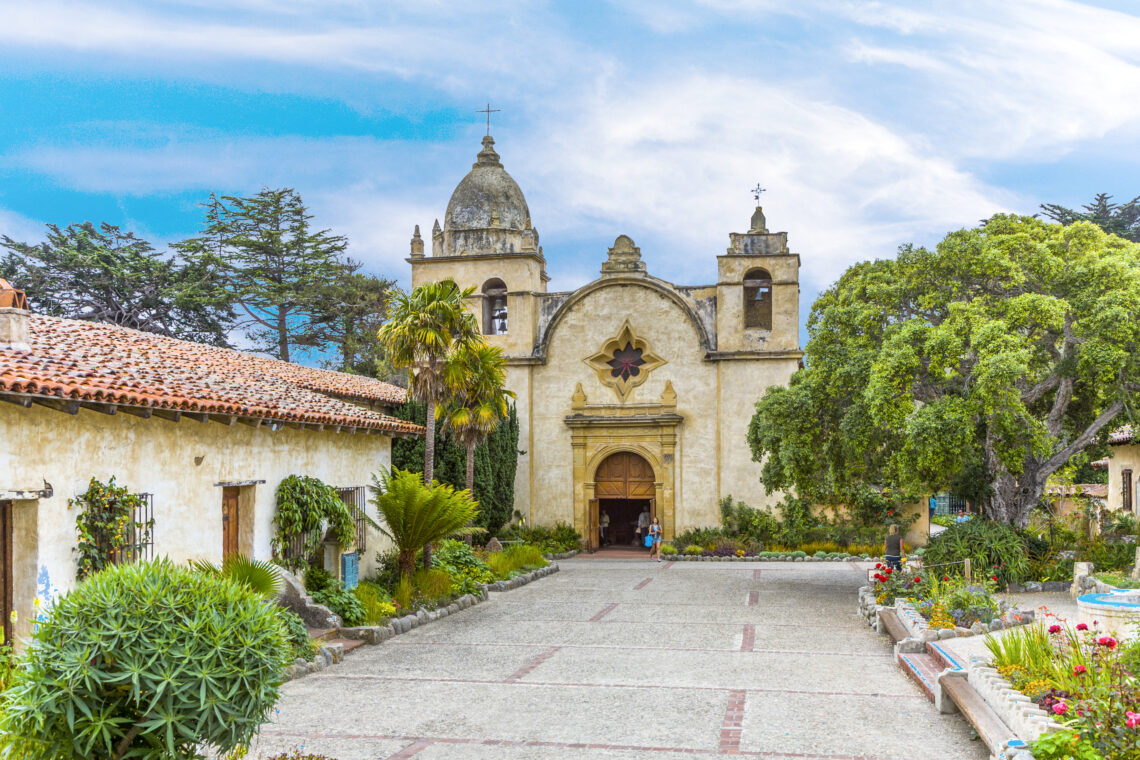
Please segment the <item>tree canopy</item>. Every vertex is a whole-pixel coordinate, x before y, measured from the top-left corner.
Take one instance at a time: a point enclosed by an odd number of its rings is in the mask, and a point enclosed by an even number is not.
[[[812,305],[804,366],[786,387],[770,388],[759,402],[747,436],[755,459],[763,462],[762,480],[767,490],[794,489],[803,497],[841,502],[857,488],[872,485],[916,494],[949,488],[980,503],[991,518],[1023,527],[1041,497],[1048,477],[1078,453],[1097,443],[1140,402],[1140,248],[1082,221],[1064,227],[1028,217],[997,215],[977,228],[950,233],[933,251],[904,245],[896,259],[860,263],[852,267]]]
[[[291,188],[263,189],[252,197],[210,195],[206,208],[205,224],[199,236],[175,244],[189,261],[216,268],[224,279],[225,287],[240,313],[239,324],[257,349],[285,361],[291,361],[293,347],[314,344],[323,330],[323,299],[352,268],[340,260],[348,240],[327,230],[312,230],[311,217],[299,194]]]
[[[1086,221],[1096,225],[1106,232],[1134,242],[1140,242],[1140,196],[1122,204],[1111,203],[1112,196],[1104,193],[1098,193],[1090,204],[1086,204],[1083,211],[1077,211],[1055,204],[1041,204],[1042,213],[1047,217],[1064,225],[1068,225],[1078,221]]]
[[[227,346],[227,334],[235,318],[216,268],[207,262],[182,260],[157,253],[149,242],[111,224],[86,222],[67,226],[48,225],[47,240],[34,244],[16,241],[5,235],[0,243],[9,252],[0,263],[0,274],[25,291],[33,308],[37,313],[108,323],[182,339]]]

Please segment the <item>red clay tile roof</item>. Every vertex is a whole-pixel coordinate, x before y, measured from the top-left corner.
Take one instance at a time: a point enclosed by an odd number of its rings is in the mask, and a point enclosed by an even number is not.
[[[31,332],[30,353],[0,347],[0,392],[31,394],[83,401],[227,415],[286,422],[339,425],[394,432],[422,433],[424,428],[354,404],[345,399],[384,404],[401,404],[406,397],[405,389],[373,379],[305,367],[247,353],[162,336],[106,324],[32,314],[28,316]]]
[[[1107,484],[1073,484],[1069,485],[1051,485],[1046,487],[1045,492],[1051,495],[1058,495],[1075,496],[1091,498],[1106,498],[1108,493],[1108,488]]]
[[[1140,442],[1140,434],[1133,430],[1132,425],[1125,425],[1116,430],[1109,435],[1109,441],[1110,445],[1122,445],[1136,442]]]

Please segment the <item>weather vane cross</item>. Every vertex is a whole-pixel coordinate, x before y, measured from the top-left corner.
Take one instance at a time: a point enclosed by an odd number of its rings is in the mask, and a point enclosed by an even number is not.
[[[486,121],[487,135],[490,136],[490,117],[491,113],[501,112],[501,109],[491,109],[489,102],[484,109],[480,109],[475,112],[482,113],[486,114]]]
[[[757,204],[759,204],[761,194],[767,190],[758,183],[751,191],[755,199]]]

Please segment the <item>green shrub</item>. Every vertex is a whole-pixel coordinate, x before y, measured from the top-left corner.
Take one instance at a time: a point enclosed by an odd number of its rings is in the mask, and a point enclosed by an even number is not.
[[[489,554],[486,561],[496,578],[506,579],[515,568],[509,557],[502,552],[494,552]]]
[[[708,547],[715,545],[715,542],[725,536],[725,532],[719,528],[696,528],[687,530],[674,537],[674,544],[677,546],[698,546],[703,550]]]
[[[401,574],[393,591],[393,601],[398,606],[397,613],[401,615],[411,611],[413,608],[415,589],[411,579]]]
[[[683,554],[687,556],[700,556],[704,550],[703,546],[692,544],[684,546]]]
[[[515,569],[531,569],[545,567],[548,563],[539,547],[527,544],[520,544],[510,546],[504,550],[504,554],[511,562]]]
[[[299,658],[307,661],[311,660],[317,648],[316,644],[310,637],[302,619],[292,611],[282,607],[275,607],[284,627],[287,647],[291,660]]]
[[[109,567],[55,601],[33,635],[34,643],[25,651],[14,685],[0,697],[0,755],[21,760],[83,760],[90,758],[160,760],[197,758],[200,746],[222,754],[250,741],[275,703],[288,652],[280,613],[257,595],[227,579],[208,575],[163,560]]]
[[[665,556],[673,556],[678,554],[677,548],[671,543],[662,543],[660,550],[661,554]]]
[[[334,488],[313,477],[291,475],[281,481],[276,490],[276,509],[272,518],[275,528],[272,543],[274,555],[286,568],[293,570],[300,567],[319,551],[324,533],[321,529],[326,522],[331,524],[331,531],[338,545],[343,549],[348,548],[355,538],[355,523],[347,505],[339,496]],[[304,547],[299,557],[282,557],[282,548],[296,536],[304,536]]]
[[[1097,570],[1107,572],[1129,570],[1134,563],[1136,547],[1134,544],[1123,542],[1108,542],[1101,539],[1083,544],[1078,551],[1078,556],[1081,561],[1092,562]]]
[[[433,552],[433,566],[448,573],[451,578],[452,593],[459,595],[476,592],[479,584],[491,583],[494,579],[494,574],[489,566],[477,556],[469,545],[462,541],[450,539],[438,543]]]
[[[973,571],[997,576],[1002,583],[1026,581],[1030,566],[1029,553],[1030,547],[1026,536],[1005,524],[981,518],[975,518],[954,525],[931,539],[922,557],[925,567],[960,562],[967,558],[971,558]],[[945,575],[962,575],[963,565],[955,564],[940,568],[939,572]]]
[[[452,593],[452,580],[450,574],[443,570],[434,568],[429,570],[420,569],[414,574],[413,585],[417,599],[426,604],[434,604],[439,601],[449,599]]]
[[[375,583],[368,581],[361,581],[357,587],[352,593],[360,603],[363,610],[363,625],[375,625],[383,623],[395,614],[396,608],[385,588]]]
[[[1033,757],[1039,760],[1104,760],[1102,756],[1087,738],[1083,738],[1078,732],[1070,729],[1044,734],[1031,745]]]
[[[137,510],[145,503],[142,495],[130,492],[127,488],[116,485],[113,475],[106,485],[92,477],[86,492],[68,501],[68,507],[79,507],[76,523],[78,560],[77,579],[81,580],[111,564],[124,555],[130,557],[133,545],[141,532],[144,542],[155,526],[153,518],[144,525],[136,525],[133,520]]]
[[[311,594],[329,589],[338,584],[337,579],[330,573],[321,567],[314,565],[308,565],[304,574],[304,585],[307,591]]]
[[[192,560],[189,565],[198,571],[226,577],[272,601],[280,595],[283,583],[280,567],[272,562],[255,560],[239,553],[226,556],[220,567],[204,560]]]
[[[353,592],[347,590],[337,581],[331,586],[311,594],[314,601],[327,607],[341,618],[343,625],[350,627],[362,625],[366,618],[365,609]]]
[[[559,521],[552,527],[539,525],[528,528],[522,528],[516,527],[504,532],[501,537],[508,539],[515,539],[538,547],[545,553],[562,553],[576,550],[581,547],[581,535],[570,525]]]

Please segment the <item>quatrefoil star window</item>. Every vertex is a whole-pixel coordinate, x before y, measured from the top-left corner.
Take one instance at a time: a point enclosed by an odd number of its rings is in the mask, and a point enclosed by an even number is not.
[[[634,333],[627,319],[622,327],[614,337],[605,342],[601,351],[583,360],[598,373],[599,381],[614,389],[621,401],[626,401],[635,387],[645,382],[650,372],[666,362],[653,353],[647,341]]]

